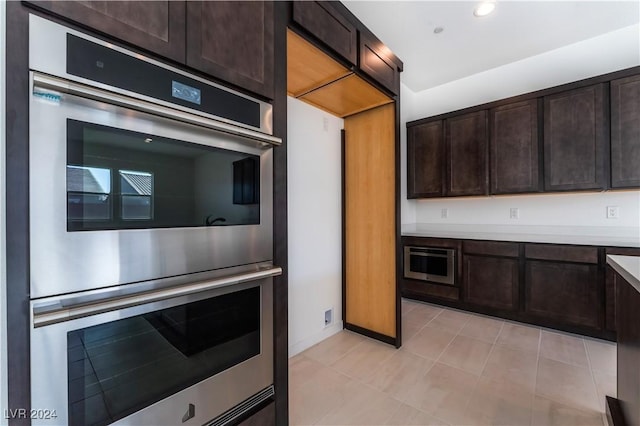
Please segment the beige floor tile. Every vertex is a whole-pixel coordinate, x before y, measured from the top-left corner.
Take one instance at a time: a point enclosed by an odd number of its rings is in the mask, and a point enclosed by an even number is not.
[[[601,413],[594,410],[582,410],[539,396],[535,396],[532,418],[532,426],[603,426]]]
[[[522,426],[530,424],[533,398],[532,390],[513,384],[493,381],[483,376],[479,381],[465,411],[465,424],[474,425],[489,425]]]
[[[403,346],[401,350],[405,350],[413,353],[436,361],[438,358],[454,338],[455,334],[446,330],[429,327],[425,327],[417,334],[407,342]]]
[[[460,331],[459,334],[462,335],[480,340],[493,344],[499,334],[504,322],[497,320],[480,316],[472,316],[466,324]]]
[[[387,425],[401,426],[408,425],[441,426],[447,426],[448,424],[424,412],[405,404],[402,404],[387,422]]]
[[[560,402],[571,405],[579,409],[599,411],[599,406],[595,386],[589,369],[574,366],[540,357],[538,365],[538,371],[536,385],[536,394]]]
[[[557,333],[549,332],[545,330],[541,331],[540,351],[540,356],[550,359],[575,365],[582,367],[589,368],[585,346],[583,339],[579,337]]]
[[[406,314],[403,313],[403,320],[409,321],[417,324],[424,325],[443,312],[443,308],[437,308],[433,306],[424,304],[419,304]]]
[[[457,335],[452,341],[440,357],[438,361],[448,365],[459,368],[476,375],[481,374],[487,359],[491,351],[492,345],[483,341],[464,336]]]
[[[606,402],[606,396],[617,397],[617,384],[616,375],[598,371],[592,371],[597,390],[599,407],[602,412],[606,411],[605,410]]]
[[[606,372],[612,374],[616,374],[616,364],[617,366],[616,357],[617,357],[616,344],[613,343],[585,338],[584,340],[589,358],[591,369]]]
[[[403,317],[401,327],[402,325],[402,336],[403,344],[405,344],[419,332],[425,325],[425,324],[421,322],[417,322],[413,320],[409,320]]]
[[[411,301],[407,299],[402,299],[401,304],[401,311],[402,315],[404,315],[414,309],[418,304],[415,302]]]
[[[312,381],[307,381],[301,384],[296,384],[292,379],[289,389],[290,425],[310,425],[315,424],[322,418],[341,404],[346,399],[350,397],[347,384],[352,380],[328,367],[320,366]],[[292,372],[290,378],[294,379],[296,373]]]
[[[498,382],[510,383],[522,386],[532,391],[534,390],[535,386],[538,359],[534,353],[518,350],[505,346],[495,345],[488,359],[485,367],[482,373],[482,377],[486,377]]]
[[[304,355],[309,358],[313,359],[327,365],[331,364],[352,350],[353,348],[367,339],[361,335],[345,330],[343,330],[304,351]]]
[[[437,362],[425,376],[420,379],[413,387],[407,398],[404,402],[414,407],[452,424],[460,424],[464,419],[464,410],[470,398],[477,379],[475,375]]]
[[[539,345],[540,335],[540,330],[533,326],[528,326],[505,322],[501,331],[497,339],[496,344],[512,347],[512,348],[530,352],[537,353]]]
[[[381,425],[386,423],[397,410],[401,403],[387,395],[368,386],[352,380],[346,387],[350,398],[344,400],[342,404],[322,418],[317,424],[322,425]]]
[[[383,361],[393,355],[397,350],[390,345],[370,339],[366,339],[356,346],[343,357],[339,359],[331,365],[334,369],[353,378],[361,380],[366,380],[376,373],[379,366]]]
[[[325,365],[309,358],[303,354],[299,354],[289,360],[289,371],[290,375],[289,386],[294,387],[299,386],[307,382],[314,380]]]
[[[398,351],[380,364],[376,370],[375,374],[367,380],[367,383],[376,389],[384,392],[398,399],[402,400],[406,398],[412,387],[421,377],[425,375],[432,366],[434,362],[406,351]]]
[[[470,319],[472,315],[464,313],[458,311],[448,310],[444,310],[426,325],[430,327],[447,330],[455,334],[457,334],[466,324]]]

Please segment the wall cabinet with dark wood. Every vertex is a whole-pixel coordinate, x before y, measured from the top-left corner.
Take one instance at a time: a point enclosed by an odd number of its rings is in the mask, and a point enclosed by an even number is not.
[[[445,181],[446,176],[444,168],[445,162],[445,152],[443,123],[442,119],[407,128],[407,198],[419,198],[440,197],[444,195]]]
[[[483,110],[446,119],[445,124],[446,158],[446,168],[447,176],[446,195],[451,196],[478,195],[484,195],[488,193],[488,171],[487,148],[488,144],[487,121],[487,112]]]
[[[582,247],[543,244],[525,244],[525,313],[546,321],[554,321],[575,326],[596,329],[602,329],[603,307],[603,283],[599,276],[598,257],[598,247]]]
[[[497,107],[490,110],[490,176],[492,194],[507,194],[527,192],[536,192],[541,190],[539,168],[540,164],[539,160],[541,145],[539,141],[538,121],[539,111],[537,98],[532,100],[524,101]]]
[[[611,188],[619,188],[636,187],[640,186],[640,75],[613,80],[611,84]]]
[[[502,310],[517,311],[519,307],[519,245],[515,243],[482,241],[463,241],[462,247],[463,253],[463,277],[462,284],[464,300],[469,303]]]
[[[390,91],[395,94],[399,93],[400,74],[392,58],[388,56],[388,49],[374,35],[363,32],[360,32],[359,45],[359,66],[361,70],[381,84]]]
[[[594,85],[544,97],[544,152],[545,190],[569,190],[606,189],[606,170],[608,144],[604,84]]]

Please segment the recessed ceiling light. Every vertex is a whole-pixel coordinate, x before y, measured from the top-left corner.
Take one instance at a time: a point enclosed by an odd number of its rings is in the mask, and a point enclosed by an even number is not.
[[[494,11],[495,7],[496,6],[495,1],[482,1],[474,10],[474,15],[477,17],[482,17],[488,15]]]
[[[434,27],[433,33],[435,34],[439,34],[443,32],[444,30],[444,28],[442,27],[436,27],[435,29]]]

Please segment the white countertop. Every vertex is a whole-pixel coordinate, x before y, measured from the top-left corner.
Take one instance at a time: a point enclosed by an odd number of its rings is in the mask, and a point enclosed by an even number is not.
[[[586,245],[640,248],[640,228],[630,227],[616,227],[596,226],[592,227],[580,226],[553,226],[531,225],[494,225],[417,223],[402,225],[402,236],[446,238],[502,241]]]
[[[627,281],[640,293],[640,257],[633,256],[611,255],[607,255],[607,263]]]

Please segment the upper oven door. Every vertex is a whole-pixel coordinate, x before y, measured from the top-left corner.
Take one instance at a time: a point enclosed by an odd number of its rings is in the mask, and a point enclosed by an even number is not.
[[[272,260],[272,152],[264,143],[126,107],[53,90],[45,84],[38,83],[37,74],[32,73],[30,111],[30,231],[31,297],[36,298]]]

